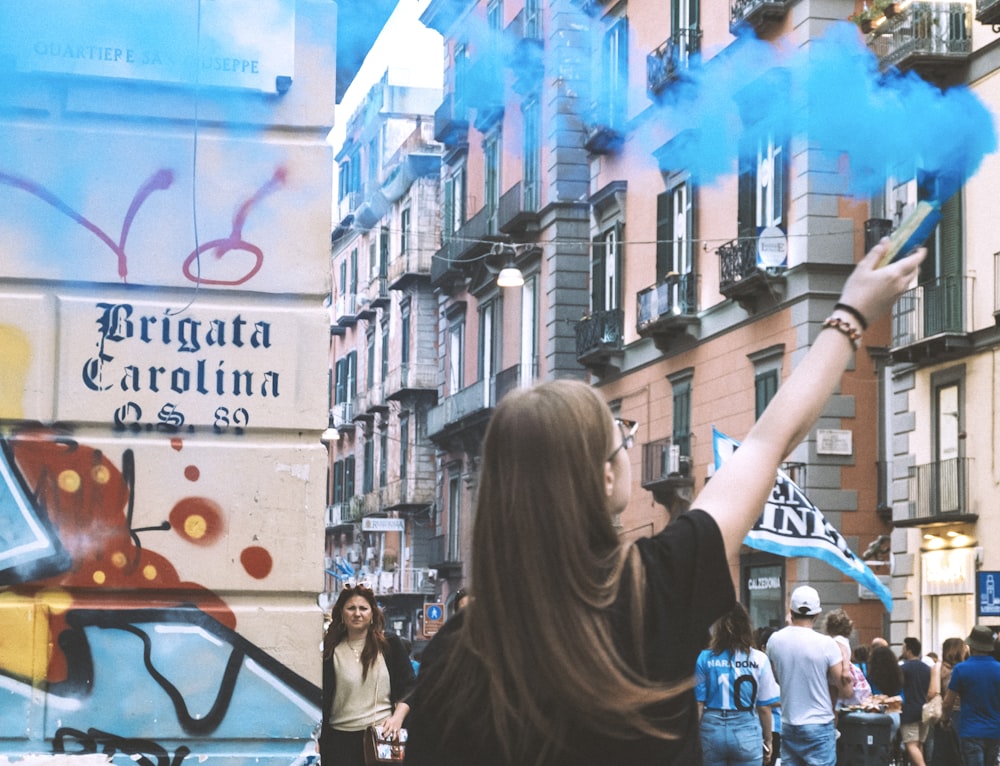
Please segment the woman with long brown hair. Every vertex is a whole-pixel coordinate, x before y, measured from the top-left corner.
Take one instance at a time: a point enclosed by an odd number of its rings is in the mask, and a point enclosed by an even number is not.
[[[507,394],[494,411],[482,447],[472,540],[470,589],[475,595],[463,611],[450,619],[425,649],[408,724],[407,763],[417,766],[606,766],[611,763],[697,766],[702,762],[692,673],[712,623],[736,603],[727,557],[736,555],[772,490],[777,467],[808,433],[851,359],[863,325],[858,316],[873,321],[885,313],[916,275],[922,252],[877,269],[884,242],[862,260],[847,281],[838,306],[735,453],[696,496],[690,509],[655,534],[624,546],[612,519],[627,506],[632,484],[630,454],[639,424],[615,417],[598,391],[580,381],[556,380]]]
[[[397,635],[384,633],[385,618],[372,590],[363,584],[343,588],[333,608],[323,644],[323,685],[322,728],[320,736],[320,755],[323,766],[364,766],[363,736],[367,726],[376,725],[387,739],[398,739],[410,706],[402,699],[411,691],[414,674],[405,646]]]

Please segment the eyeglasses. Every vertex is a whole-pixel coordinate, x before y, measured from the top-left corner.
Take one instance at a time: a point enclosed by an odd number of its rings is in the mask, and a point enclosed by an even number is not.
[[[635,438],[639,425],[637,421],[619,418],[615,418],[615,422],[622,434],[622,442],[615,449],[607,459],[609,463],[614,459],[618,452],[623,449],[630,449],[634,446]]]

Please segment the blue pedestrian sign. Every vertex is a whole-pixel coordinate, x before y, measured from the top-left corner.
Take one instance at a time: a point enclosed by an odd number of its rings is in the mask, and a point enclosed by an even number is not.
[[[1000,571],[979,571],[977,579],[977,617],[1000,617]]]
[[[444,622],[444,611],[443,604],[438,602],[424,604],[424,609],[423,632],[425,637],[430,638],[440,629]]]

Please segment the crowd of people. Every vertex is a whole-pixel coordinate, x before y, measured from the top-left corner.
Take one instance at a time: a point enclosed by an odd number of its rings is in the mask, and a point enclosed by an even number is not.
[[[840,625],[837,640],[814,629],[822,610],[815,589],[804,585],[791,593],[788,627],[755,635],[746,612],[736,601],[729,565],[770,494],[776,469],[811,429],[852,358],[867,323],[884,315],[915,277],[925,253],[922,248],[890,265],[877,267],[886,246],[884,239],[854,268],[829,319],[734,454],[694,498],[690,508],[653,536],[625,544],[612,521],[628,504],[632,483],[630,458],[637,424],[616,418],[598,391],[580,381],[556,380],[508,393],[494,411],[482,447],[472,541],[470,591],[422,653],[417,677],[402,641],[385,630],[385,619],[371,590],[360,584],[344,589],[334,606],[323,646],[323,720],[319,743],[322,766],[361,766],[366,729],[374,725],[386,740],[400,742],[406,729],[405,763],[419,766],[605,766],[609,764],[762,764],[782,759],[783,766],[836,764],[836,708],[853,699],[858,685]],[[964,753],[979,739],[986,758],[997,740],[979,737],[978,701],[984,671],[964,673],[965,660],[950,667],[943,725],[957,727]],[[912,702],[902,712],[900,731],[906,730],[925,673],[914,667],[895,677],[879,671],[879,646],[869,654],[867,682],[884,693],[899,691]],[[975,660],[978,640],[968,642]]]

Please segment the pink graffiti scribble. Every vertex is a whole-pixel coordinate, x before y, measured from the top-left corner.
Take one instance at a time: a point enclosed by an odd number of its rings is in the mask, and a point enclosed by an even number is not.
[[[243,228],[251,210],[258,202],[284,184],[287,179],[287,170],[280,166],[265,184],[238,208],[233,220],[233,227],[228,237],[212,240],[197,247],[184,261],[182,269],[184,276],[196,283],[233,286],[243,284],[252,278],[262,267],[264,255],[260,248],[242,238]],[[116,255],[118,273],[123,282],[127,282],[127,264],[126,241],[133,222],[141,206],[154,191],[168,189],[174,181],[173,170],[160,169],[147,179],[135,193],[124,218],[119,238],[117,242],[101,228],[66,203],[43,186],[27,178],[8,173],[0,172],[0,183],[22,190],[37,197],[85,228],[98,238]],[[207,279],[191,273],[191,266],[202,253],[212,250],[218,260],[231,251],[243,250],[254,256],[254,266],[241,276],[233,279]]]
[[[123,282],[127,282],[127,258],[125,250],[125,243],[134,218],[142,204],[154,191],[168,189],[172,183],[174,178],[172,170],[162,169],[152,175],[136,192],[125,216],[119,239],[117,243],[103,230],[84,216],[76,211],[44,187],[28,179],[10,174],[0,172],[0,183],[24,190],[49,204],[94,234],[117,255],[118,273]]]
[[[192,282],[204,284],[234,286],[245,283],[259,271],[263,262],[263,251],[258,247],[242,239],[242,229],[253,206],[286,182],[287,169],[279,167],[274,173],[271,179],[262,186],[254,195],[241,205],[234,216],[232,231],[227,238],[213,240],[201,245],[186,258],[183,265],[183,273]],[[241,250],[251,253],[254,257],[254,265],[247,273],[240,277],[232,280],[218,279],[210,279],[191,272],[191,265],[198,260],[200,255],[214,249],[215,258],[220,259],[230,251]]]

